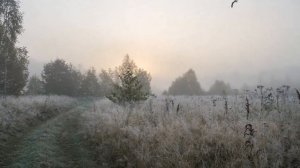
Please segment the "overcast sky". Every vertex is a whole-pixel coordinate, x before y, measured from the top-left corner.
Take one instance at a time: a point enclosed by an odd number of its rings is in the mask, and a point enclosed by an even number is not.
[[[274,83],[282,84],[287,82],[293,85],[300,86],[299,78],[300,66],[300,0],[240,0],[234,8],[230,8],[232,0],[21,0],[21,9],[24,14],[24,32],[19,40],[20,44],[28,49],[31,62],[30,69],[32,73],[39,73],[44,63],[57,58],[61,58],[79,67],[83,70],[93,66],[98,70],[112,68],[119,65],[126,54],[130,55],[138,65],[151,73],[153,78],[152,82],[153,88],[157,91],[167,89],[173,80],[191,68],[195,70],[200,84],[207,90],[216,78],[223,80],[238,88],[244,84],[253,85],[259,83],[267,84]]]

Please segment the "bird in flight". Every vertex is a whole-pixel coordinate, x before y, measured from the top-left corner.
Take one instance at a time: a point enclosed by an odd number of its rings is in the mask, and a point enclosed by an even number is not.
[[[238,0],[234,0],[231,5],[231,8],[233,8],[234,4],[238,2]]]

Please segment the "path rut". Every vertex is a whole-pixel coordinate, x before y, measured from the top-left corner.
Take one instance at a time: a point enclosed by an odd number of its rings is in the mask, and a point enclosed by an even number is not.
[[[44,123],[33,129],[16,142],[19,143],[14,144],[13,151],[7,154],[5,164],[3,167],[14,168],[26,168],[51,167],[56,168],[65,167],[63,168],[90,167],[88,168],[98,167],[92,159],[92,155],[82,140],[82,137],[80,133],[81,113],[89,109],[88,105],[79,105],[79,106],[67,112],[61,114],[49,120]]]

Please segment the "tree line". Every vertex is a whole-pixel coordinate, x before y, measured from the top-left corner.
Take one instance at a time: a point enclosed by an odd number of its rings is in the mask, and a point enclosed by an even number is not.
[[[124,59],[122,65],[113,70],[103,70],[98,74],[94,68],[91,68],[84,73],[82,73],[74,67],[71,63],[66,63],[63,59],[58,59],[49,63],[45,64],[41,77],[41,78],[35,75],[30,77],[25,94],[33,95],[44,94],[50,94],[74,96],[107,97],[116,102],[122,101],[121,99],[130,96],[132,97],[126,99],[133,101],[147,98],[147,96],[151,95],[151,87],[150,85],[151,77],[149,73],[137,67],[127,54]],[[216,80],[215,82],[208,91],[204,91],[198,81],[194,70],[190,69],[185,73],[174,81],[169,88],[168,91],[164,91],[164,95],[220,95],[237,94],[237,89],[232,89],[230,85],[221,80]],[[127,87],[127,91],[123,89]],[[120,94],[113,93],[113,91],[118,93]],[[119,100],[116,99],[119,95]]]
[[[32,76],[29,80],[26,93],[31,95],[42,94],[51,94],[60,95],[94,97],[107,97],[114,102],[119,103],[135,101],[147,99],[147,97],[151,95],[151,87],[150,85],[151,77],[149,73],[142,69],[137,67],[133,60],[132,61],[128,55],[126,55],[121,65],[113,70],[103,70],[98,74],[94,68],[90,68],[86,73],[82,73],[74,67],[71,63],[67,63],[61,59],[57,59],[46,64],[45,64],[40,78],[37,76]]]
[[[235,89],[232,89],[229,83],[225,83],[224,81],[220,80],[216,80],[214,84],[212,85],[208,91],[204,91],[204,89],[202,89],[200,84],[197,79],[196,74],[194,70],[190,69],[185,73],[181,76],[175,79],[167,90],[162,93],[165,95],[186,95],[190,96],[197,95],[220,95],[237,94],[239,90]]]

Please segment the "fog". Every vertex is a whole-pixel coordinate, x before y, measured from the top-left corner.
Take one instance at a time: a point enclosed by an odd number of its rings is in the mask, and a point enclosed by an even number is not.
[[[150,72],[152,76],[152,88],[157,92],[167,89],[175,78],[181,75],[189,69],[194,69],[202,88],[207,89],[217,79],[223,80],[230,83],[232,87],[239,88],[246,84],[251,86],[258,84],[275,85],[288,84],[300,87],[299,73],[300,67],[300,1],[292,0],[240,0],[234,8],[230,8],[232,0],[98,0],[21,0],[21,10],[24,14],[24,31],[19,41],[20,45],[26,46],[29,52],[31,74],[40,74],[43,64],[60,57],[84,70],[92,66],[98,70],[112,68],[120,64],[123,58],[127,53],[141,67]]]

